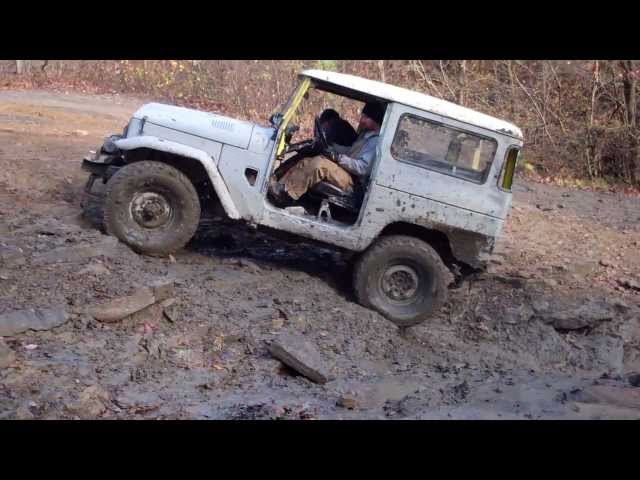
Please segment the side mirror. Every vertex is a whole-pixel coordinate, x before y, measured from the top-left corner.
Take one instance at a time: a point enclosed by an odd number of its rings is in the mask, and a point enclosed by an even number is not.
[[[283,115],[280,113],[275,113],[270,116],[269,121],[271,125],[278,129],[283,119]]]

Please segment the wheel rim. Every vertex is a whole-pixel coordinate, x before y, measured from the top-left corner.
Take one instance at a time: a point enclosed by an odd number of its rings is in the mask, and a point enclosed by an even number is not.
[[[173,216],[173,210],[167,198],[161,194],[153,192],[144,192],[135,194],[130,204],[130,209],[131,215],[137,224],[145,228],[154,229],[165,225],[170,221]]]
[[[419,288],[419,277],[417,273],[412,267],[405,265],[394,265],[385,270],[380,279],[380,286],[382,291],[392,303],[404,304],[412,302],[417,295]]]

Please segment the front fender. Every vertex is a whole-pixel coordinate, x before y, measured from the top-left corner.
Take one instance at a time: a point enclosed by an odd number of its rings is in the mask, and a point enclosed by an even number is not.
[[[218,170],[213,158],[206,152],[189,146],[152,136],[144,135],[115,141],[116,146],[123,151],[145,148],[174,154],[194,159],[198,161],[202,164],[206,171],[217,195],[227,215],[233,219],[240,219],[240,215]]]

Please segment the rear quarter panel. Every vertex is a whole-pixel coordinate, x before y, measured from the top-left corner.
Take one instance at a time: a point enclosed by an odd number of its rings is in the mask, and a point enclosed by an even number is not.
[[[455,257],[472,264],[482,250],[491,250],[495,239],[500,233],[511,204],[511,193],[502,191],[497,185],[506,152],[510,145],[522,143],[514,139],[402,105],[392,104],[389,109],[378,148],[378,162],[375,167],[364,210],[361,216],[361,234],[359,248],[366,248],[379,234],[382,229],[393,222],[404,222],[438,230],[448,235]],[[480,184],[400,161],[392,156],[391,147],[400,117],[404,112],[497,139],[496,155],[484,183]]]

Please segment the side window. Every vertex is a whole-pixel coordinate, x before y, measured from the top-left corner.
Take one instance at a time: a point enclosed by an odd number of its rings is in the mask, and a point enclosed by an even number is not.
[[[405,114],[400,119],[391,148],[391,155],[398,160],[442,173],[478,183],[484,182],[493,161],[497,147],[496,140],[463,130],[457,129],[411,115]]]

